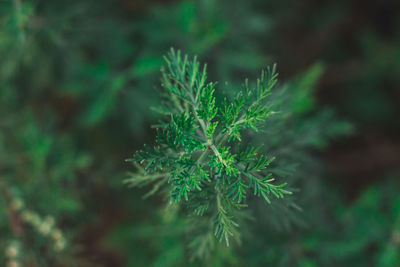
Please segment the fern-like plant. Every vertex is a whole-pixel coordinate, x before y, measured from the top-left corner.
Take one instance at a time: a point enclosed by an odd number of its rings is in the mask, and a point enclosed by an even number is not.
[[[201,217],[207,221],[208,229],[213,232],[218,240],[224,240],[228,246],[232,236],[237,236],[239,210],[246,207],[246,199],[253,195],[261,197],[270,204],[272,197],[280,198],[292,193],[285,188],[286,183],[277,184],[268,169],[274,158],[258,154],[261,147],[250,145],[249,132],[258,132],[267,119],[275,113],[268,102],[268,96],[277,82],[276,66],[262,72],[254,87],[250,86],[246,79],[243,89],[231,99],[227,97],[221,99],[216,97],[216,83],[208,82],[206,65],[201,66],[196,57],[191,60],[172,49],[166,58],[166,68],[162,70],[163,103],[156,109],[165,115],[165,120],[156,126],[157,132],[155,147],[146,146],[127,161],[134,161],[139,170],[126,181],[133,186],[154,185],[148,196],[162,189],[167,192],[171,203],[177,203],[186,213]]]

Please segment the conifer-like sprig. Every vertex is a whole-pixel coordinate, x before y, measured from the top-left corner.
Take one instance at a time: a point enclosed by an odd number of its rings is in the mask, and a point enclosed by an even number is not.
[[[237,233],[238,224],[234,214],[245,205],[246,199],[252,194],[261,197],[269,204],[272,197],[281,198],[290,193],[285,187],[285,183],[276,185],[267,168],[275,158],[258,155],[261,147],[243,146],[242,139],[246,131],[258,131],[266,120],[273,112],[267,98],[277,81],[276,66],[263,71],[255,86],[251,87],[246,79],[243,90],[232,99],[226,98],[220,101],[215,97],[216,83],[208,82],[206,65],[201,66],[196,58],[191,60],[172,49],[166,58],[166,68],[162,68],[162,82],[164,101],[157,109],[168,119],[156,126],[157,130],[156,145],[152,148],[147,146],[138,152],[129,160],[140,164],[139,173],[133,175],[126,181],[135,187],[154,182],[154,187],[148,194],[153,194],[162,187],[168,192],[171,203],[182,203],[190,213],[200,216],[208,216],[215,235],[219,240],[224,240],[229,246],[229,239]]]

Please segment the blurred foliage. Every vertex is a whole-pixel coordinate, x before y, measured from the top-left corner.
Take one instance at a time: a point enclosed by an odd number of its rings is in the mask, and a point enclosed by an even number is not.
[[[399,170],[400,102],[399,77],[400,10],[398,1],[298,1],[224,0],[174,1],[106,0],[68,1],[15,0],[0,2],[0,266],[185,266],[189,264],[205,266],[396,266],[400,264]],[[123,161],[143,143],[153,139],[154,132],[146,129],[159,119],[150,107],[159,105],[158,84],[162,56],[172,46],[199,57],[208,67],[210,80],[218,80],[226,93],[234,95],[245,78],[255,78],[261,68],[277,62],[283,81],[271,96],[276,110],[282,111],[267,123],[256,141],[265,144],[263,152],[276,156],[274,175],[288,180],[295,193],[288,202],[278,202],[267,207],[258,199],[250,199],[253,210],[246,215],[251,222],[243,228],[242,243],[229,247],[212,240],[212,252],[205,251],[187,234],[196,230],[191,220],[181,216],[174,205],[165,207],[161,198],[141,199],[148,189],[129,189],[121,183],[127,171],[133,169]],[[190,254],[204,259],[190,262]],[[342,138],[352,131],[352,137]]]

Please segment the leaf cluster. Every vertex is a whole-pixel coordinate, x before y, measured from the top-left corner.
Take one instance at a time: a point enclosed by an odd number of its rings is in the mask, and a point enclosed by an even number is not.
[[[145,177],[149,177],[151,183],[155,181],[150,177],[157,177],[158,181],[163,181],[171,203],[179,203],[190,213],[208,218],[217,239],[225,241],[228,246],[231,236],[237,237],[238,229],[238,211],[246,206],[246,201],[251,195],[262,197],[267,203],[271,203],[271,197],[282,198],[291,192],[286,189],[286,184],[275,184],[268,167],[275,158],[258,154],[261,147],[246,146],[242,141],[249,131],[259,131],[267,118],[273,114],[268,98],[277,81],[276,67],[269,68],[261,74],[254,87],[246,80],[242,90],[232,99],[226,97],[222,99],[216,99],[216,83],[207,82],[207,65],[201,66],[196,57],[190,60],[187,55],[182,56],[180,52],[172,49],[165,59],[166,67],[162,69],[163,104],[157,109],[165,114],[166,120],[157,125],[156,145],[152,148],[147,146],[135,153],[131,161],[141,164],[142,175],[134,175],[126,181],[136,186],[150,182]]]

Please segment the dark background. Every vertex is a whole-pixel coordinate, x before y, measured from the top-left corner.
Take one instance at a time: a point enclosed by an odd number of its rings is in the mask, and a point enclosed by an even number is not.
[[[352,134],[335,138],[319,149],[305,148],[307,154],[319,159],[318,168],[323,169],[319,179],[323,185],[319,192],[329,194],[330,213],[309,216],[321,229],[296,230],[278,236],[280,241],[258,246],[255,241],[243,245],[253,248],[253,253],[235,252],[226,256],[224,250],[215,254],[212,265],[240,265],[245,263],[254,266],[288,264],[295,266],[395,266],[400,264],[400,203],[398,185],[400,167],[400,1],[313,0],[251,1],[220,0],[186,1],[91,1],[35,1],[15,0],[0,2],[0,115],[0,178],[3,182],[3,203],[0,215],[0,251],[4,251],[14,239],[21,243],[20,266],[183,266],[187,264],[186,248],[181,239],[185,228],[178,223],[166,223],[159,211],[164,202],[161,197],[141,199],[147,189],[128,188],[121,182],[134,167],[123,162],[145,143],[153,143],[154,131],[149,127],[159,119],[150,107],[158,104],[159,70],[163,63],[162,57],[172,46],[198,58],[209,65],[209,79],[238,85],[247,77],[254,78],[263,67],[277,63],[280,81],[285,82],[296,78],[317,62],[325,68],[312,94],[315,98],[314,114],[327,107],[335,110],[336,117],[352,123]],[[54,254],[50,240],[19,221],[20,214],[13,211],[12,204],[15,199],[22,199],[25,207],[43,217],[52,215],[70,244],[63,255]],[[299,252],[285,262],[280,254],[289,250]],[[262,257],[268,251],[276,256]],[[312,172],[317,167],[306,165]],[[327,225],[326,218],[335,226]],[[0,260],[8,261],[4,254]]]

